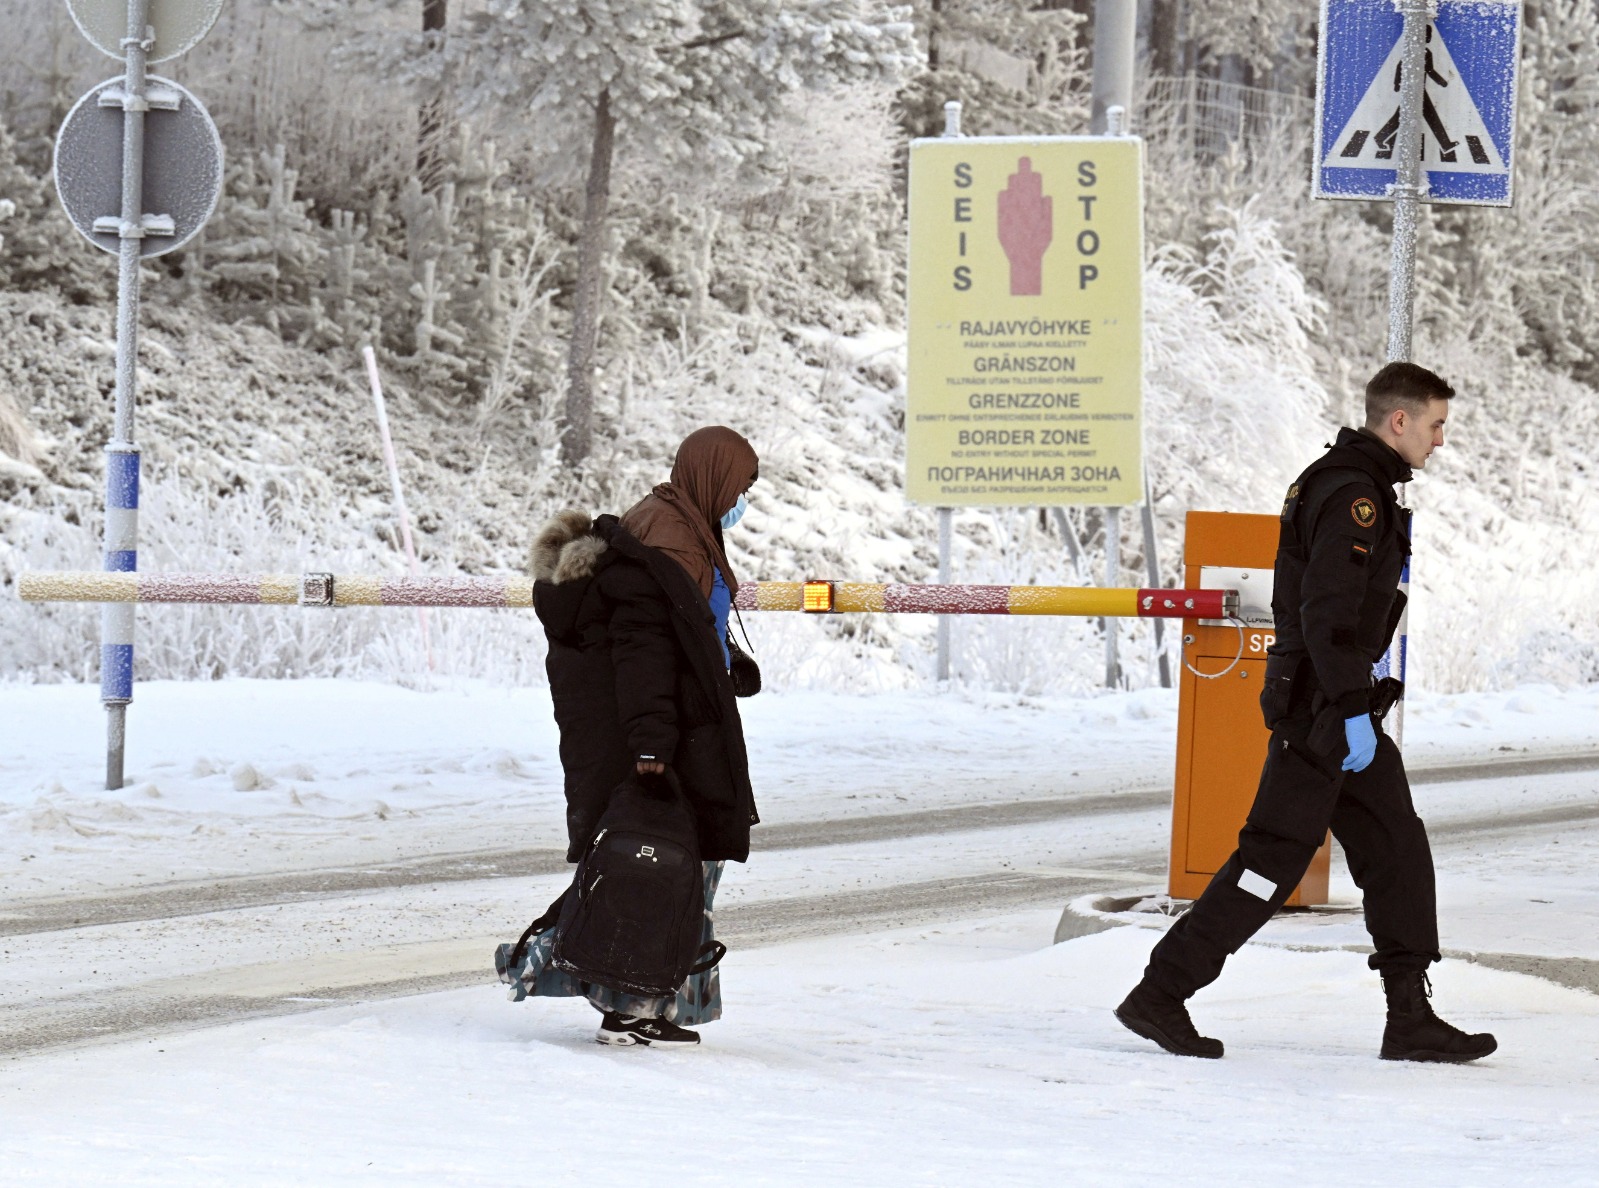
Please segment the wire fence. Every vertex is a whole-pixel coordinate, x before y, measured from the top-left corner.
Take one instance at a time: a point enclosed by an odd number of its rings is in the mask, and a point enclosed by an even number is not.
[[[1227,160],[1245,176],[1261,181],[1275,181],[1295,172],[1308,177],[1310,147],[1314,139],[1315,102],[1310,96],[1245,86],[1208,78],[1155,76],[1146,80],[1139,102],[1134,130],[1155,150],[1205,166]]]

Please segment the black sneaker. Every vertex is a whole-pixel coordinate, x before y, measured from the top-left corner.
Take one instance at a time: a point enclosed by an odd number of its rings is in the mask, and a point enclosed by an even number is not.
[[[606,1011],[596,1037],[599,1043],[614,1046],[635,1046],[684,1047],[698,1045],[700,1037],[696,1032],[678,1026],[663,1019],[645,1019]]]
[[[1167,1051],[1179,1055],[1213,1059],[1224,1056],[1224,1046],[1221,1041],[1198,1034],[1182,1000],[1141,981],[1114,1012],[1117,1019],[1132,1032],[1154,1042]]]

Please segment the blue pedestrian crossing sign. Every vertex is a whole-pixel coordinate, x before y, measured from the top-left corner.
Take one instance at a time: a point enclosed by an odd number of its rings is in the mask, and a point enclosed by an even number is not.
[[[1511,205],[1521,10],[1520,0],[1440,0],[1426,30],[1425,78],[1420,140],[1427,202],[1506,206]],[[1313,195],[1320,198],[1387,199],[1397,176],[1393,161],[1398,140],[1403,20],[1392,0],[1322,0]]]

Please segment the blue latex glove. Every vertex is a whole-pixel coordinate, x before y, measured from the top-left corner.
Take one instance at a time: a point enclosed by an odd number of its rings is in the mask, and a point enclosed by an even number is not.
[[[1362,771],[1373,761],[1377,743],[1375,732],[1369,714],[1361,714],[1346,719],[1345,728],[1348,753],[1341,765],[1344,771]]]

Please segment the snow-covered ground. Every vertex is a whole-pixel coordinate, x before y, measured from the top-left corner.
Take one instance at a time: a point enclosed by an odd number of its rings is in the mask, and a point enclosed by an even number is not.
[[[1473,1067],[1408,1066],[1377,1061],[1382,992],[1359,956],[1249,947],[1196,1008],[1202,1023],[1231,1044],[1220,1063],[1171,1058],[1123,1031],[1108,1013],[1141,969],[1150,933],[1127,927],[1051,947],[1052,911],[926,929],[785,945],[729,959],[726,1014],[694,1052],[605,1049],[591,1042],[594,1012],[570,1001],[509,1005],[494,986],[356,1006],[25,1061],[0,1071],[0,1148],[11,1182],[310,1184],[775,1184],[1372,1183],[1476,1185],[1591,1183],[1599,1153],[1599,999],[1522,976],[1454,964],[1438,979],[1441,1010],[1499,1035],[1501,1052]]]
[[[426,693],[373,682],[240,680],[209,683],[156,682],[140,685],[129,715],[128,788],[104,791],[104,721],[96,686],[0,686],[0,897],[84,891],[94,887],[515,846],[565,847],[556,736],[545,688],[516,690],[469,682]],[[1169,789],[1174,760],[1176,691],[1152,690],[1078,698],[911,691],[852,696],[820,691],[761,695],[743,705],[759,807],[765,824],[853,817],[953,805],[1135,789]],[[1599,751],[1599,686],[1561,692],[1545,685],[1498,693],[1416,695],[1407,703],[1406,750],[1411,767],[1529,754]],[[1475,809],[1493,797],[1515,804],[1517,788],[1452,784],[1417,794],[1425,816]]]
[[[1497,1055],[1468,1067],[1401,1066],[1376,1060],[1383,996],[1364,960],[1354,887],[1336,864],[1330,910],[1279,917],[1193,1005],[1198,1024],[1230,1045],[1221,1063],[1173,1059],[1122,1030],[1108,1012],[1137,977],[1162,916],[1123,911],[1108,930],[1052,945],[1062,908],[1161,890],[1169,819],[1154,793],[1169,787],[1176,697],[1163,691],[1031,700],[957,692],[764,695],[745,705],[755,778],[770,836],[833,821],[840,842],[768,849],[729,873],[717,908],[728,934],[769,921],[724,964],[725,1015],[694,1052],[611,1050],[592,1044],[593,1011],[574,1001],[506,1002],[487,960],[560,886],[560,873],[428,883],[30,932],[0,928],[0,1034],[42,1003],[93,1010],[95,1003],[204,1001],[291,1005],[298,1015],[127,1028],[120,1042],[44,1046],[0,1066],[0,1179],[17,1183],[508,1184],[580,1174],[591,1183],[1228,1183],[1286,1176],[1305,1183],[1591,1183],[1599,1154],[1599,997],[1542,979],[1453,958],[1434,971],[1440,1013],[1500,1037]],[[359,682],[237,682],[143,685],[131,716],[130,787],[101,790],[103,724],[93,688],[0,687],[0,919],[169,888],[491,851],[559,849],[559,776],[545,693],[465,684],[425,693]],[[1552,958],[1599,969],[1599,820],[1584,818],[1599,772],[1416,782],[1416,802],[1435,830],[1444,947],[1458,954]],[[1406,747],[1413,768],[1599,751],[1599,688],[1417,697],[1408,708]],[[769,924],[806,897],[832,904],[994,875],[1081,880],[1042,907],[952,899],[955,908],[823,935]],[[1127,794],[1129,809],[986,827],[906,828],[904,836],[863,840],[849,832],[877,815]],[[368,983],[477,968],[482,985],[398,998],[359,992]]]

